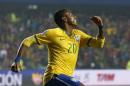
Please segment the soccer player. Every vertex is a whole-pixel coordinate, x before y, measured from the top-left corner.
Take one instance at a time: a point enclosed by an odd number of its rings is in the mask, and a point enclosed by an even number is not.
[[[83,32],[78,28],[78,24],[77,23],[76,18],[72,13],[71,11],[66,9],[63,9],[58,11],[54,14],[54,18],[55,22],[58,26],[57,28],[49,29],[41,33],[36,34],[26,38],[23,40],[19,48],[15,59],[12,65],[11,66],[11,70],[15,72],[18,72],[22,70],[22,65],[20,61],[21,58],[26,48],[29,47],[34,44],[40,44],[38,45],[45,44],[48,46],[48,64],[45,72],[43,76],[43,86],[86,86],[84,85],[80,81],[76,81],[72,76],[73,73],[75,69],[75,67],[77,60],[78,52],[80,47],[84,47],[87,46],[97,48],[103,48],[105,40],[102,29],[103,27],[102,19],[100,17],[96,16],[91,17],[90,19],[98,26],[99,30],[98,36],[97,37],[93,37]]]

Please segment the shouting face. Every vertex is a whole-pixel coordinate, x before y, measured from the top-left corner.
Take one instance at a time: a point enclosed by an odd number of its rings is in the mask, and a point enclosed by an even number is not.
[[[65,12],[63,19],[65,22],[66,23],[68,23],[68,25],[75,25],[73,26],[77,25],[77,21],[75,16],[70,12]]]

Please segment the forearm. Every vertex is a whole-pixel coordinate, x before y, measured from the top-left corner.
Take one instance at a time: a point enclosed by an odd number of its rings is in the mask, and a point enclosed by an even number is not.
[[[98,26],[99,30],[99,32],[97,38],[92,38],[86,42],[88,42],[89,42],[89,46],[97,48],[103,48],[105,42],[105,38],[103,32],[103,26]],[[88,44],[88,43],[87,43],[87,44]]]
[[[27,51],[25,51],[27,47],[23,45],[23,43],[20,44],[22,45],[20,45],[18,50],[17,53],[16,57],[14,61],[11,66],[11,69],[12,71],[17,73],[21,71],[25,68],[23,64],[23,60],[22,62],[21,57],[23,57],[23,54]]]
[[[22,42],[21,45],[20,44],[18,51],[17,49],[17,54],[15,60],[15,62],[19,62],[21,58],[22,57],[26,55],[25,53],[26,53],[27,48]]]
[[[99,28],[98,38],[103,39],[104,37],[103,30],[103,26],[101,25],[97,27]]]
[[[22,57],[26,55],[26,51],[29,50],[27,48],[36,43],[36,42],[33,36],[31,36],[26,38],[25,38],[20,45],[17,51],[17,56],[16,54],[15,62],[19,62],[21,58]]]
[[[102,19],[98,16],[94,16],[90,18],[98,27],[99,29],[98,37],[99,39],[103,39],[104,38],[103,31],[103,24]]]
[[[19,47],[18,51],[17,52],[17,56],[21,57],[22,56],[24,55],[27,49],[27,47],[23,44],[22,43]]]

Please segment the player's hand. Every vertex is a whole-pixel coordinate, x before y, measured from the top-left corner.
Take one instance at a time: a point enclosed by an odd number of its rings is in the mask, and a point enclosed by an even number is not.
[[[91,20],[99,27],[103,27],[103,23],[101,17],[97,16],[92,16],[94,17],[90,17],[90,21]]]
[[[16,73],[21,72],[24,68],[22,60],[19,61],[21,62],[13,62],[11,66],[11,71],[16,72]]]

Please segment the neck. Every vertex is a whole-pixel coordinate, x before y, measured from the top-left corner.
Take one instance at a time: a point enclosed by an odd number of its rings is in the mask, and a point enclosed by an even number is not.
[[[70,27],[68,27],[66,28],[66,32],[70,37],[72,30],[75,28]]]
[[[71,25],[65,24],[65,28],[64,28],[67,34],[70,35],[71,35],[72,30],[77,28],[77,26],[73,26]]]

